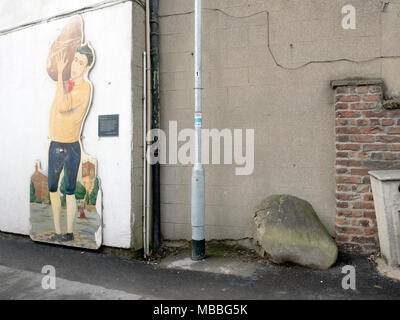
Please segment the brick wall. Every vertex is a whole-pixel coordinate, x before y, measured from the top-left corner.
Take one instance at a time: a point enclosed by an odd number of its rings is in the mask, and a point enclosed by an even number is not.
[[[331,82],[335,89],[336,139],[336,239],[342,250],[358,253],[370,253],[379,250],[378,232],[375,215],[373,199],[368,171],[384,169],[400,169],[400,110],[384,110],[383,105],[383,84],[381,80],[375,81],[351,81]]]

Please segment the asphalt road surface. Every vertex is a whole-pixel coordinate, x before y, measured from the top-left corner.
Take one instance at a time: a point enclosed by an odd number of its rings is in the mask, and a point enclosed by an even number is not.
[[[232,299],[239,300],[258,299],[400,299],[400,282],[382,277],[376,270],[375,265],[364,256],[340,256],[337,264],[327,271],[313,271],[294,266],[280,266],[270,265],[249,277],[243,277],[194,271],[166,269],[142,262],[124,259],[114,255],[36,243],[26,239],[6,237],[0,234],[0,299],[163,299],[172,300],[191,299],[197,300]],[[346,265],[353,265],[356,271],[356,290],[343,290],[342,285],[342,268]],[[44,289],[42,285],[46,275],[42,273],[43,266],[54,266],[56,274],[56,289]]]

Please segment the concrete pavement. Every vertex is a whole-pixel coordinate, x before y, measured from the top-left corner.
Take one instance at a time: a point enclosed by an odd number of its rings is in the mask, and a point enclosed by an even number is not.
[[[144,299],[145,297],[118,290],[107,289],[103,287],[80,282],[57,278],[55,284],[55,290],[49,289],[43,289],[42,284],[43,274],[26,271],[0,266],[0,283],[2,284],[0,290],[0,297],[3,299],[14,299],[21,300],[25,299],[52,300],[68,300],[72,299],[83,300],[135,300]]]
[[[160,266],[122,258],[114,255],[35,243],[26,238],[6,237],[0,233],[0,299],[170,299],[174,300],[187,299],[203,300],[210,299],[345,299],[400,299],[400,282],[382,277],[376,270],[375,264],[371,262],[365,257],[352,257],[340,255],[337,265],[326,271],[313,271],[294,266],[278,266],[267,264],[262,268],[258,268],[249,276],[243,276],[177,269],[167,269]],[[356,290],[344,290],[341,285],[343,275],[341,271],[344,265],[353,265],[356,269]],[[44,276],[41,272],[44,265],[55,266],[57,290],[43,290],[41,284]]]

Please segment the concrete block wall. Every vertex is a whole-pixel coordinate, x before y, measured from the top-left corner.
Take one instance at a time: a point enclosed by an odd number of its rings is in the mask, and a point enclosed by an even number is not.
[[[372,170],[393,169],[400,169],[400,110],[384,110],[383,105],[383,80],[365,81],[333,82],[335,89],[335,108],[336,118],[335,122],[336,142],[336,239],[338,243],[344,250],[361,253],[370,253],[379,250],[379,240],[372,192],[368,172]]]
[[[271,47],[277,60],[286,67],[294,67],[312,60],[324,60],[346,58],[361,60],[382,55],[382,28],[395,39],[397,35],[390,27],[395,19],[389,21],[390,8],[385,16],[375,0],[356,0],[351,2],[357,9],[357,30],[343,30],[341,9],[348,1],[318,1],[226,0],[204,0],[203,53],[204,58],[203,103],[203,127],[211,129],[238,128],[255,130],[255,172],[250,176],[235,176],[235,165],[206,165],[206,239],[237,239],[252,237],[254,229],[253,215],[255,207],[266,197],[272,194],[292,194],[310,202],[329,231],[334,235],[336,210],[335,193],[335,116],[332,110],[333,91],[330,86],[330,80],[354,77],[371,78],[384,78],[381,60],[358,64],[343,62],[309,65],[296,71],[278,67],[267,50],[268,28],[266,11],[269,11]],[[194,1],[180,0],[164,0],[160,2],[161,102],[161,127],[168,134],[169,121],[178,121],[178,130],[193,127],[194,94],[193,71],[194,17],[192,13]],[[163,237],[167,239],[190,239],[190,187],[191,166],[166,164],[161,168],[161,213]]]

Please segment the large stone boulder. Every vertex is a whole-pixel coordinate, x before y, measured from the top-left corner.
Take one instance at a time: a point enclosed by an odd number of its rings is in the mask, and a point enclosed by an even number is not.
[[[316,269],[327,269],[335,263],[338,253],[337,245],[319,219],[312,206],[306,201],[290,195],[273,195],[264,200],[257,210],[254,218],[257,228],[256,232],[254,237],[259,247],[259,252],[273,262],[279,264],[290,262],[306,267]]]

